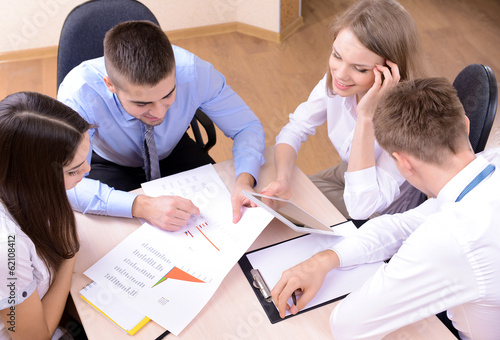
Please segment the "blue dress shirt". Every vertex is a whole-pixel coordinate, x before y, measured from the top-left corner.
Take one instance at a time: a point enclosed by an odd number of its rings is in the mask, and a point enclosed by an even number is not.
[[[265,136],[262,125],[256,116],[238,95],[226,83],[225,77],[209,63],[179,47],[173,46],[176,64],[176,100],[167,111],[164,121],[159,126],[155,126],[155,138],[159,159],[164,159],[170,154],[188,128],[196,110],[200,107],[225,135],[233,140],[233,154],[236,176],[244,172],[249,173],[257,180],[260,168],[264,163]],[[143,138],[142,123],[124,110],[116,95],[109,90],[103,80],[107,74],[105,69],[104,57],[86,61],[73,69],[62,82],[58,91],[58,100],[71,107],[90,123],[98,126],[89,131],[92,149],[100,156],[116,164],[131,167],[143,167],[142,148]],[[117,190],[95,180],[85,178],[73,189],[68,191],[68,196],[73,208],[84,213],[103,214],[113,216],[132,217],[132,204],[137,195]],[[87,157],[90,164],[91,151]]]

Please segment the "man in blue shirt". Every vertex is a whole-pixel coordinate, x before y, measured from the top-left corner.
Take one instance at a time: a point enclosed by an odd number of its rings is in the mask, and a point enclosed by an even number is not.
[[[233,208],[233,221],[237,222],[241,216],[241,206],[248,203],[241,190],[253,190],[260,168],[265,161],[263,155],[265,144],[263,127],[257,117],[237,94],[226,83],[224,76],[214,69],[212,65],[183,49],[171,45],[166,35],[157,25],[144,21],[132,21],[119,24],[108,32],[104,41],[104,57],[86,61],[67,74],[58,91],[58,99],[80,113],[87,121],[96,127],[90,131],[92,149],[87,161],[92,161],[92,171],[68,195],[74,209],[82,212],[115,216],[144,218],[153,224],[166,230],[177,230],[185,224],[192,214],[199,214],[199,209],[189,200],[175,196],[150,197],[126,192],[139,187],[146,179],[144,168],[144,133],[148,126],[154,126],[154,137],[162,176],[168,175],[214,162],[186,133],[198,107],[229,137],[233,139],[233,155],[237,180],[231,196]]]

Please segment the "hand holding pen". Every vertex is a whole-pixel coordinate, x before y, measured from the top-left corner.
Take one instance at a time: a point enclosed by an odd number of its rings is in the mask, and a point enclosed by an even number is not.
[[[289,310],[292,315],[296,314],[307,305],[307,304],[318,292],[328,272],[337,267],[339,263],[337,255],[332,250],[326,250],[316,254],[307,260],[283,272],[282,276],[271,292],[271,295],[275,304],[279,311],[280,317],[284,318],[286,314],[286,310]],[[287,303],[291,296],[293,302],[291,306]],[[299,297],[296,296],[297,292],[301,293]]]

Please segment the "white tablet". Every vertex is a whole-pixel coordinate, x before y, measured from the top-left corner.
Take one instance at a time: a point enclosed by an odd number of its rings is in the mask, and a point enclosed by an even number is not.
[[[262,207],[276,218],[295,231],[302,233],[315,233],[340,236],[340,233],[336,233],[335,227],[347,223],[352,223],[351,221],[343,222],[336,225],[330,226],[319,220],[303,209],[294,203],[288,200],[280,198],[267,196],[251,192],[243,191],[243,194],[260,207]]]

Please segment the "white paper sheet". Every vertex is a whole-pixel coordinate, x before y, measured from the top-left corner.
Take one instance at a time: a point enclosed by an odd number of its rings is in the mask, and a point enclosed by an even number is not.
[[[143,184],[145,193],[152,196],[167,195],[176,195],[191,199],[200,209],[200,215],[191,217],[187,225],[177,232],[167,232],[146,223],[128,237],[85,272],[87,276],[123,298],[129,304],[177,336],[207,303],[229,271],[272,219],[271,215],[259,208],[244,208],[242,219],[236,224],[232,224],[232,211],[229,192],[212,166],[208,165],[199,168]]]
[[[332,237],[315,234],[310,234],[305,236],[287,241],[276,245],[247,254],[246,255],[252,267],[259,270],[263,278],[271,291],[276,284],[284,271],[306,260],[315,254],[331,247],[336,243],[341,241],[343,237]],[[383,261],[377,263],[361,265],[350,269],[338,270],[333,270],[328,273],[321,288],[316,295],[302,310],[306,310],[317,305],[347,294],[360,287],[383,265]],[[342,225],[342,233],[345,237],[350,233],[355,231],[356,227],[352,223]],[[291,315],[288,310],[286,315]],[[290,298],[289,304],[293,303]]]

